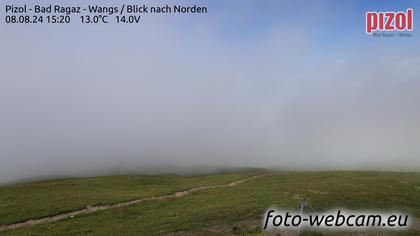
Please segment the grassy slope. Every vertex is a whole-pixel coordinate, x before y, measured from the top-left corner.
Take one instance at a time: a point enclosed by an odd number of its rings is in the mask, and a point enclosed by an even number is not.
[[[227,232],[241,234],[245,232],[258,232],[254,229],[260,223],[261,215],[268,206],[275,206],[282,208],[295,208],[303,196],[309,198],[312,207],[317,210],[324,210],[339,207],[344,207],[350,209],[397,209],[411,213],[416,216],[420,217],[420,190],[415,187],[420,185],[420,174],[408,173],[354,172],[319,172],[317,173],[289,173],[266,177],[231,188],[207,190],[202,192],[197,192],[179,199],[150,202],[139,204],[133,206],[85,215],[55,223],[30,227],[2,233],[6,235],[47,235],[51,234],[68,235],[84,234],[89,235],[144,235],[176,233],[183,235],[188,233],[206,235],[219,233],[223,235]],[[245,221],[255,222],[238,228],[239,223]],[[405,232],[404,235],[418,235],[420,232]]]
[[[234,174],[227,174],[191,177],[169,176],[162,176],[158,177],[148,176],[116,176],[78,179],[66,179],[22,184],[0,187],[0,224],[7,224],[21,221],[32,218],[48,216],[79,209],[89,206],[93,206],[101,204],[119,202],[144,197],[160,195],[171,193],[196,186],[209,185],[225,183],[244,178],[253,175],[253,173],[238,173]]]

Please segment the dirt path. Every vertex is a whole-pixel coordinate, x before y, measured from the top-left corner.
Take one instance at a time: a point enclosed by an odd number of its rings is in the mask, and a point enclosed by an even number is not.
[[[141,198],[129,201],[111,204],[101,205],[96,206],[92,207],[87,207],[79,210],[57,215],[53,216],[36,219],[27,220],[23,222],[0,226],[0,232],[2,231],[20,228],[35,225],[54,222],[68,218],[71,218],[78,215],[87,214],[99,211],[110,209],[118,208],[128,206],[142,202],[157,200],[172,199],[182,197],[187,195],[193,192],[205,190],[209,189],[230,187],[250,181],[259,178],[266,176],[268,174],[261,174],[263,175],[258,175],[226,184],[206,186],[196,187],[189,189],[165,195],[150,197]]]

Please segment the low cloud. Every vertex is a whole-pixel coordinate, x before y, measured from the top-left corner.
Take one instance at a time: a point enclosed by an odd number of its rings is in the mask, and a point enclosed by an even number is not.
[[[342,45],[321,49],[316,42],[316,33],[305,25],[300,28],[286,27],[280,23],[245,39],[235,39],[233,31],[225,35],[218,22],[207,20],[226,13],[221,12],[199,17],[196,25],[183,16],[174,21],[171,17],[146,18],[140,26],[105,26],[85,27],[74,25],[57,28],[53,26],[6,26],[0,30],[5,40],[0,46],[1,52],[0,105],[2,112],[0,123],[0,182],[40,176],[72,176],[135,172],[156,173],[193,173],[197,170],[219,169],[226,167],[254,167],[292,169],[369,169],[418,170],[420,166],[420,109],[420,77],[418,47],[407,50],[393,44],[385,52],[383,42],[374,45],[362,39],[343,41]],[[189,28],[182,27],[188,21]]]

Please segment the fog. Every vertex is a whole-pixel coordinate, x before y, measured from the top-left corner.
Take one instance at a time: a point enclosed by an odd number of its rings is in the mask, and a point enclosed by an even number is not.
[[[45,176],[84,176],[135,173],[159,174],[170,173],[185,174],[240,167],[275,168],[286,170],[328,170],[333,169],[420,170],[420,45],[416,37],[399,39],[373,39],[364,33],[363,18],[357,20],[358,31],[341,37],[334,31],[313,27],[329,22],[325,14],[330,6],[321,6],[313,11],[303,11],[303,17],[291,24],[286,20],[270,21],[269,26],[260,25],[247,18],[250,6],[245,4],[238,10],[229,4],[223,7],[210,5],[208,15],[192,16],[145,16],[139,25],[18,25],[0,24],[1,41],[0,46],[0,183]],[[264,19],[266,7],[258,17]]]

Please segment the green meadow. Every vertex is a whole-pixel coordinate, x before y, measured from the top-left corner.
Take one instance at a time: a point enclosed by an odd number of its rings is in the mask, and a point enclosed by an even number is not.
[[[9,185],[0,187],[0,225],[8,224],[45,217],[80,209],[90,206],[121,202],[146,197],[164,195],[199,186],[220,185],[262,174],[266,176],[233,186],[196,191],[178,198],[154,200],[117,208],[81,215],[55,222],[24,227],[17,229],[0,232],[0,235],[263,235],[261,228],[263,214],[267,208],[273,206],[284,209],[296,209],[303,198],[307,198],[313,211],[322,211],[339,208],[354,210],[381,210],[388,211],[397,210],[408,213],[417,219],[415,223],[409,231],[357,232],[304,231],[301,235],[420,235],[420,225],[416,223],[420,216],[420,173],[386,172],[356,172],[348,171],[326,172],[257,172],[253,171],[188,177],[178,176],[117,176],[55,180]],[[280,235],[298,235],[294,232],[276,232]]]

